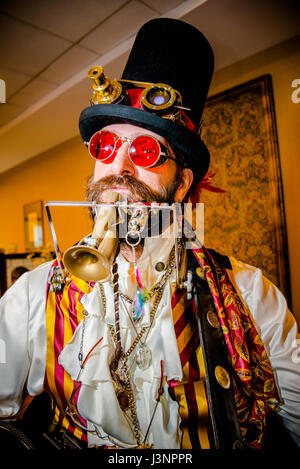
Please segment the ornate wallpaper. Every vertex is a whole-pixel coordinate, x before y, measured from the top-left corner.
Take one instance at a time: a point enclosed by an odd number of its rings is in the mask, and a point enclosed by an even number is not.
[[[209,148],[211,155],[211,170],[216,173],[212,185],[225,189],[225,193],[202,192],[201,201],[205,203],[205,245],[227,255],[232,255],[245,262],[261,268],[264,274],[273,282],[289,297],[288,260],[286,249],[286,235],[279,158],[276,131],[275,117],[272,96],[271,79],[267,75],[215,96],[209,99],[203,117],[202,138]]]

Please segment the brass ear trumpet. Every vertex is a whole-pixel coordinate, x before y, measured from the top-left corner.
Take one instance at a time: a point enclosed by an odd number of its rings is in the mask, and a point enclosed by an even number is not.
[[[88,282],[93,282],[97,281],[102,282],[109,280],[111,274],[110,270],[116,251],[118,243],[118,238],[116,230],[117,207],[108,205],[100,208],[91,237],[85,238],[77,245],[70,248],[64,253],[63,262],[67,270],[76,277]],[[103,195],[104,202],[109,203],[114,203],[120,200],[118,192],[110,192]],[[87,245],[80,245],[85,242]]]

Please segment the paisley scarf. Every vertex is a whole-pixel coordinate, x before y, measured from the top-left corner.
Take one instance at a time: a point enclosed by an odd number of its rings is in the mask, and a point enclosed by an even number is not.
[[[279,405],[279,397],[271,365],[264,346],[249,314],[230,280],[226,270],[217,264],[207,249],[198,247],[194,245],[192,249],[200,267],[203,277],[208,283],[220,322],[223,335],[229,354],[229,358],[232,368],[232,377],[235,402],[241,433],[245,444],[252,448],[261,448],[265,431],[267,414]]]

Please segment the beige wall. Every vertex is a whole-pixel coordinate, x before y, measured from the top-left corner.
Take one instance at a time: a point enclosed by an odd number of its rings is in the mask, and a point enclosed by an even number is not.
[[[299,244],[300,232],[299,202],[300,198],[300,160],[299,156],[300,138],[299,124],[300,110],[300,104],[294,104],[291,99],[292,90],[291,85],[293,80],[300,77],[300,37],[281,44],[217,72],[214,77],[210,93],[214,94],[267,73],[271,74],[273,83],[283,182],[288,235],[293,304],[294,314],[300,320],[300,289],[298,285],[300,274],[300,248]],[[92,173],[93,163],[79,137],[67,142],[27,162],[12,170],[0,175],[0,211],[1,215],[0,248],[8,249],[11,244],[15,244],[18,252],[24,252],[23,205],[38,200],[84,200],[84,190],[86,178]],[[63,217],[58,217],[60,228],[63,232],[65,244],[73,242],[77,235]],[[50,239],[48,228],[46,234],[46,241]]]
[[[8,251],[12,245],[16,245],[16,252],[24,252],[24,238],[23,205],[39,200],[44,202],[66,200],[85,200],[85,185],[87,177],[93,173],[93,162],[79,136],[38,156],[7,172],[0,175],[0,211],[2,220],[0,234],[0,248]],[[76,224],[70,226],[70,217],[65,218],[61,210],[52,209],[55,223],[59,235],[63,234],[63,248],[73,243],[84,233],[85,226],[79,225],[76,233]],[[46,243],[51,241],[50,233],[44,212]]]

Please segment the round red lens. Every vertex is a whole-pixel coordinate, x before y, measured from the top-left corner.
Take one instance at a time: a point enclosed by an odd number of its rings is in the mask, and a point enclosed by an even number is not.
[[[130,146],[129,151],[130,157],[134,164],[145,168],[153,166],[158,160],[160,156],[160,146],[157,140],[150,136],[139,136],[133,140]]]
[[[91,139],[89,145],[89,151],[92,157],[99,161],[104,161],[113,155],[115,148],[115,135],[108,131],[101,131],[94,134]]]

